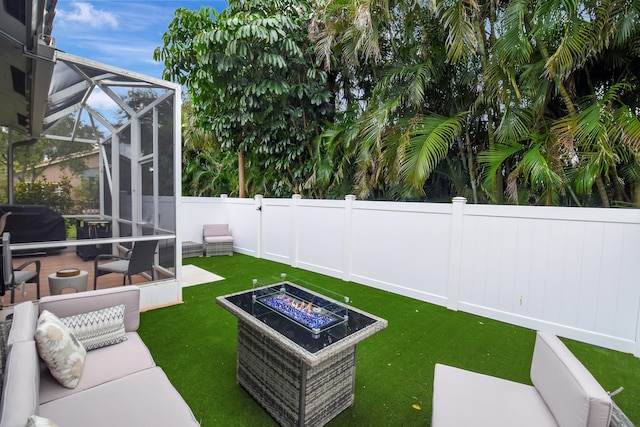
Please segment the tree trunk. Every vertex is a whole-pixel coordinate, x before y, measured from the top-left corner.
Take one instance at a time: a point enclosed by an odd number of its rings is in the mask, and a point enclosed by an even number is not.
[[[502,164],[501,167],[497,168],[496,174],[493,178],[494,182],[495,195],[495,204],[503,204],[504,182],[502,172]],[[489,148],[493,149],[495,145],[495,135],[493,127],[494,126],[493,115],[493,108],[490,108],[487,114],[487,120],[488,140]]]
[[[472,148],[469,134],[467,129],[465,136],[467,152],[468,169],[471,188],[472,190],[473,203],[476,204],[478,203],[476,180],[475,167]]]
[[[600,175],[598,175],[595,180],[596,186],[602,202],[602,206],[606,208],[610,208],[610,204],[608,196],[607,197],[606,187]]]
[[[245,186],[246,188],[245,179],[245,163],[242,149],[237,152],[238,158],[238,166],[239,194],[239,198],[243,198],[246,197],[246,193]]]

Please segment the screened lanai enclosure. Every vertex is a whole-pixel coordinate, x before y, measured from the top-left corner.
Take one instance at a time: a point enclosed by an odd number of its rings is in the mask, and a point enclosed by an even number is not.
[[[26,227],[18,222],[21,211],[16,208],[6,219],[6,230],[12,234],[11,248],[14,253],[48,253],[72,249],[85,261],[100,254],[123,254],[138,241],[157,240],[152,270],[145,274],[146,280],[142,286],[142,305],[149,306],[169,304],[182,299],[179,283],[181,258],[176,230],[180,189],[180,121],[181,93],[178,85],[81,58],[55,49],[51,33],[56,1],[36,1],[30,2],[2,2],[0,21],[0,125],[7,141],[6,195],[1,214],[20,204],[16,200],[16,185],[25,180],[20,174],[18,153],[30,148],[44,150],[37,165],[32,167],[32,177],[41,174],[45,180],[54,180],[74,169],[70,165],[81,161],[84,167],[75,167],[76,181],[72,180],[73,194],[82,193],[83,209],[54,212],[64,218],[67,229],[74,231],[64,239],[39,238],[19,239],[20,234]],[[46,276],[39,279],[46,286]]]

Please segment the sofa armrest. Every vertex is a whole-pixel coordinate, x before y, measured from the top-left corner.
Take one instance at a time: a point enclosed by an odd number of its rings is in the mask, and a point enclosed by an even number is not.
[[[39,307],[40,313],[45,309],[53,313],[59,317],[66,317],[98,310],[111,307],[122,304],[125,304],[125,315],[124,322],[126,332],[136,332],[140,323],[140,291],[138,287],[134,285],[129,286],[74,293],[43,297],[40,301]]]
[[[39,401],[40,366],[35,341],[21,341],[13,344],[9,351],[4,372],[4,386],[2,392],[2,398],[0,402],[0,427],[24,427],[29,416],[38,413]]]
[[[10,331],[8,336],[6,346],[8,350],[15,342],[29,341],[33,341],[38,318],[38,308],[30,301],[29,301],[14,305],[13,318]]]
[[[545,332],[538,332],[536,340],[531,368],[531,380],[561,427],[609,427],[612,405],[611,398],[591,374],[569,350],[559,338],[552,334]]]

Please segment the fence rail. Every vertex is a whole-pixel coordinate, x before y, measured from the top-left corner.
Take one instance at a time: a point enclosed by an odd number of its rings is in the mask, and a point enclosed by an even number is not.
[[[465,198],[456,198],[449,204],[357,201],[352,195],[340,200],[308,200],[295,196],[290,199],[236,199],[223,196],[219,198],[182,198],[182,240],[201,241],[203,223],[228,222],[235,239],[234,251],[370,286],[436,304],[534,329],[546,329],[559,335],[640,356],[640,287],[637,264],[640,260],[640,210],[630,209],[563,208],[523,206],[467,205]]]

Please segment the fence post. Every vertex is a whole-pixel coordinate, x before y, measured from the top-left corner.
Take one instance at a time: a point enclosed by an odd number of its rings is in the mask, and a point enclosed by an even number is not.
[[[356,195],[345,195],[345,202],[344,225],[344,243],[343,250],[344,248],[343,259],[343,281],[350,281],[351,277],[352,244],[352,239],[353,203],[356,198]]]
[[[220,194],[220,200],[223,207],[223,218],[222,222],[224,222],[230,225],[231,228],[231,225],[229,219],[228,207],[227,205],[228,199],[228,195],[226,194]]]
[[[638,318],[636,325],[636,331],[635,344],[633,352],[634,356],[639,357],[640,359],[640,328],[637,327],[640,326],[640,310],[638,310],[638,314],[637,318]]]
[[[256,239],[256,258],[263,258],[263,244],[262,240],[263,234],[263,219],[262,215],[263,197],[262,195],[256,195],[254,198],[254,203],[256,214],[256,228],[257,232]]]
[[[467,199],[463,197],[455,197],[452,201],[452,211],[450,236],[449,259],[448,277],[447,308],[457,311],[459,299],[462,262],[463,236],[463,223],[464,209]]]
[[[292,267],[297,268],[298,252],[298,231],[299,227],[298,222],[298,205],[301,195],[297,194],[292,195],[291,214],[291,247],[290,261]]]

